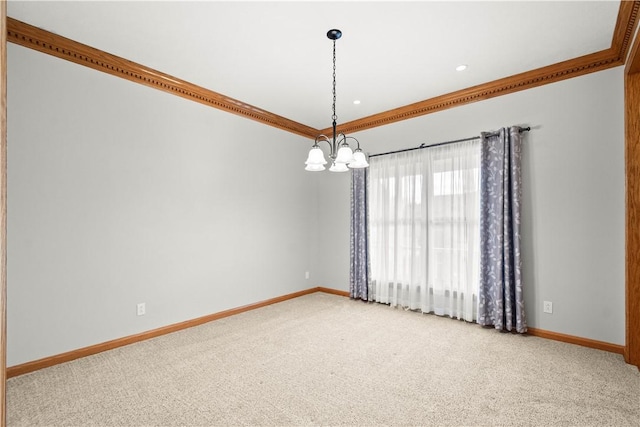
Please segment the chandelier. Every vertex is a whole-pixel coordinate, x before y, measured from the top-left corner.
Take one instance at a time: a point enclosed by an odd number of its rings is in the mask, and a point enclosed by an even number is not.
[[[318,144],[321,141],[327,142],[330,147],[330,157],[332,164],[329,170],[333,172],[344,172],[349,170],[349,168],[365,168],[369,166],[364,153],[360,148],[359,142],[356,138],[347,136],[342,133],[336,133],[337,122],[336,107],[336,40],[342,36],[342,32],[337,29],[332,29],[327,32],[327,37],[333,41],[333,84],[332,125],[333,133],[331,138],[323,134],[317,136],[307,158],[305,170],[310,171],[323,171],[327,163],[322,150]],[[354,152],[346,141],[352,138],[358,146]]]

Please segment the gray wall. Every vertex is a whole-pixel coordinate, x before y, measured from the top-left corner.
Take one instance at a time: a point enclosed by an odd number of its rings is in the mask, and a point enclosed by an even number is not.
[[[342,290],[349,290],[350,234],[350,173],[335,173],[326,171],[313,173],[322,177],[317,187],[317,194],[319,207],[318,228],[321,232],[318,240],[319,244],[319,263],[321,268],[318,273],[320,283],[327,287]]]
[[[8,236],[8,366],[14,365],[315,286],[348,290],[349,258],[349,175],[304,172],[302,164],[311,143],[298,136],[10,44],[8,50],[9,225]],[[618,344],[624,344],[624,235],[623,76],[621,67],[357,133],[365,149],[371,153],[470,136],[505,125],[520,124],[534,126],[525,142],[523,229],[527,313],[530,326]],[[542,314],[542,300],[554,302],[554,314]],[[136,303],[147,303],[147,315],[139,317],[134,312]]]
[[[309,146],[305,138],[11,44],[8,48],[8,366],[14,365],[316,286],[313,273],[316,254],[308,234],[317,232],[315,187],[319,178],[302,170]],[[146,302],[147,315],[136,317],[136,303]],[[305,271],[312,271],[312,279],[305,281]]]
[[[510,125],[530,125],[533,129],[526,137],[523,156],[524,194],[522,224],[525,300],[529,326],[541,329],[624,345],[624,183],[623,68],[612,69],[444,111],[355,134],[367,151],[374,153],[473,136],[483,131]],[[325,264],[333,268],[326,276],[327,283],[348,290],[348,234],[341,218],[348,218],[349,200],[344,188],[349,181],[328,180],[320,194],[324,201],[334,194],[334,203],[321,204],[320,223],[330,224],[340,231],[320,249]],[[553,302],[554,314],[543,314],[542,305],[545,300]]]

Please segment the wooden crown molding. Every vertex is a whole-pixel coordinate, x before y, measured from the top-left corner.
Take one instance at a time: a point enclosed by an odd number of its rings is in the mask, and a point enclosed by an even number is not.
[[[636,1],[622,0],[620,6],[613,37],[611,48],[612,52],[617,52],[618,58],[624,63],[629,49],[629,45],[633,39],[638,22],[638,16],[640,12],[640,1]]]
[[[218,93],[69,39],[7,17],[7,40],[20,45],[148,86],[244,117],[309,138],[314,138],[321,133],[332,133],[332,128],[318,130]],[[628,1],[622,0],[620,6],[611,47],[605,50],[443,95],[338,125],[338,132],[347,133],[360,131],[503,95],[571,78],[624,64],[629,45],[635,32],[640,8],[640,1]]]
[[[640,7],[640,1],[622,1],[620,7],[615,28],[611,47],[605,50],[511,76],[429,99],[369,116],[339,125],[338,132],[345,133],[355,132],[393,123],[451,108],[548,84],[617,66],[624,64],[629,45],[637,27],[637,20]],[[323,133],[332,132],[331,127],[320,131]]]
[[[611,57],[606,50],[549,66],[446,94],[412,104],[344,123],[338,126],[338,131],[345,134],[360,131],[409,119],[478,101],[484,100],[551,83],[589,73],[621,65],[618,59]],[[322,133],[331,132],[331,129],[324,129]]]
[[[640,73],[640,36],[636,36],[627,59],[627,63],[625,69],[625,74],[628,75]],[[634,32],[630,32],[630,34],[628,37],[628,42],[630,42]],[[636,19],[639,12],[636,8]],[[639,1],[635,3],[640,3]]]
[[[7,41],[70,61],[100,71],[173,94],[203,104],[232,113],[281,129],[313,139],[318,134],[318,130],[213,91],[198,86],[180,79],[97,49],[8,17],[7,22]]]

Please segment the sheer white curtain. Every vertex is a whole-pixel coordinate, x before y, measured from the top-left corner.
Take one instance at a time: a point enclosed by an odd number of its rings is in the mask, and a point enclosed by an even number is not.
[[[371,158],[369,188],[371,277],[373,301],[472,321],[476,320],[479,277],[479,239],[480,139]]]

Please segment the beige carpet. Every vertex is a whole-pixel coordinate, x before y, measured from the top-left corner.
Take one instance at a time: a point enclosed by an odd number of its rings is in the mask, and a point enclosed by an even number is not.
[[[74,426],[345,425],[564,425],[581,426],[640,425],[640,373],[618,355],[538,338],[506,334],[451,319],[403,311],[376,304],[367,304],[328,294],[316,293],[186,330],[18,377],[7,381],[8,425],[13,426]]]

